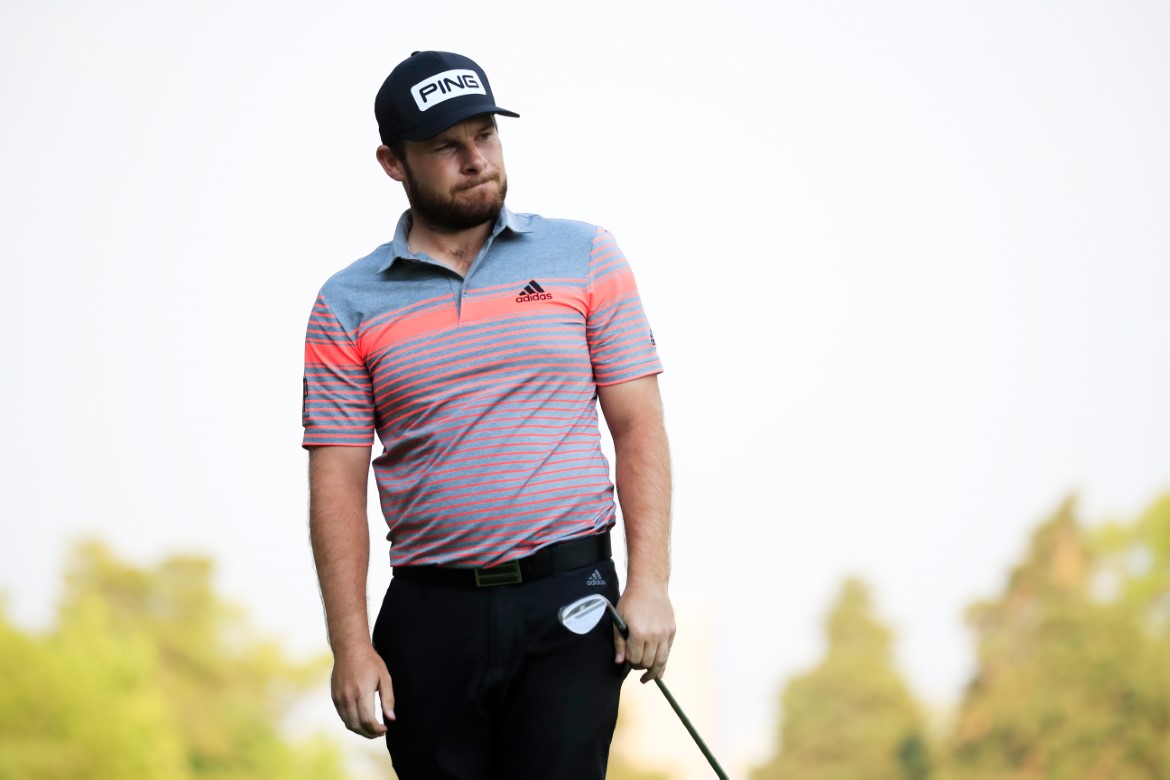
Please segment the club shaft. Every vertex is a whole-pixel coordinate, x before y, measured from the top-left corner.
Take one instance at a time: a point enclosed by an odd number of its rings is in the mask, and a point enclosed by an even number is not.
[[[709,763],[721,780],[728,780],[728,777],[663,681],[655,676],[654,681]],[[623,636],[628,638],[628,627],[611,603],[607,604],[608,610],[615,625]]]
[[[727,775],[711,752],[663,681],[659,678],[653,678],[658,687],[695,742],[716,773],[720,780],[729,780]]]

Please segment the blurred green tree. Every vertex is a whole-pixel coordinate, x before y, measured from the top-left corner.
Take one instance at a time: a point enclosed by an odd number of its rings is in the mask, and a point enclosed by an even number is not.
[[[1098,554],[1100,572],[1098,582],[1107,595],[1114,597],[1132,611],[1152,637],[1163,642],[1170,640],[1170,494],[1159,499],[1132,524],[1116,522],[1106,525],[1093,535],[1091,541]]]
[[[1034,533],[1026,558],[1012,573],[1007,588],[999,600],[973,605],[968,616],[977,636],[979,669],[961,702],[946,777],[1071,780],[1117,780],[1166,778],[1170,770],[1166,762],[1170,715],[1167,657],[1136,618],[1131,603],[1092,597],[1097,568],[1090,546],[1076,519],[1071,499]],[[1116,589],[1145,593],[1146,589],[1124,582]]]
[[[752,773],[753,780],[924,780],[930,772],[920,712],[894,665],[891,631],[874,616],[868,588],[857,578],[845,581],[826,621],[827,653],[815,669],[790,681],[782,693],[779,750],[771,760]]]
[[[99,542],[78,545],[69,564],[57,629],[45,637],[25,636],[0,616],[0,780],[50,780],[83,777],[93,780],[327,780],[345,776],[336,749],[320,739],[292,745],[281,734],[281,720],[297,697],[325,671],[325,659],[300,664],[289,660],[275,643],[256,638],[239,611],[223,602],[212,589],[210,561],[177,555],[150,571],[120,562]]]

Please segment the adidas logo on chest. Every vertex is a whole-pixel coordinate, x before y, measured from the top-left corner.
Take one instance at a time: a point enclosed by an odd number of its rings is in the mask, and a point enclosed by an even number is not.
[[[549,300],[553,298],[552,294],[547,292],[534,280],[530,280],[530,282],[523,288],[515,299],[517,303],[521,303],[533,301]]]

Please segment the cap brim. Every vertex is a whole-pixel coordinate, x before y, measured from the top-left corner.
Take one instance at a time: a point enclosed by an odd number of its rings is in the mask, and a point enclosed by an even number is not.
[[[482,114],[497,114],[515,118],[519,118],[519,114],[488,103],[479,103],[454,106],[447,111],[428,118],[410,131],[402,134],[402,138],[415,141],[424,140],[431,138],[470,117]]]

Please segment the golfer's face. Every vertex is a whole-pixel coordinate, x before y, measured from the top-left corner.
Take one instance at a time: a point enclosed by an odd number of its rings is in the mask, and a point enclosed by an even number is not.
[[[409,185],[429,200],[446,201],[452,208],[473,210],[489,204],[502,202],[506,179],[501,145],[493,118],[489,115],[473,117],[458,124],[431,139],[408,143],[407,156]]]

